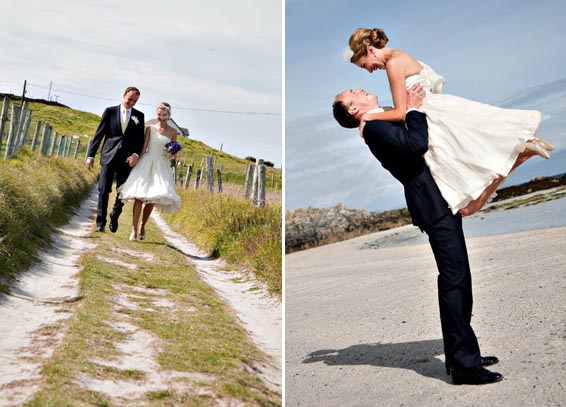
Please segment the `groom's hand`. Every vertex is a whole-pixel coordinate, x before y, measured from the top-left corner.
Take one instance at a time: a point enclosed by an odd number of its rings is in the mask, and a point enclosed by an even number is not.
[[[136,154],[134,154],[130,156],[126,159],[126,163],[131,167],[134,167],[137,163],[139,158]]]
[[[86,168],[90,170],[91,169],[93,168],[94,163],[94,159],[89,157],[89,159],[88,157],[85,163],[86,167]]]

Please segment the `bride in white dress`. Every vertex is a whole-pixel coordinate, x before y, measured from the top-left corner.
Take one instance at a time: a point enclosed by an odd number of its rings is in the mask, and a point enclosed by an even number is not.
[[[407,108],[407,90],[417,83],[421,84],[427,93],[420,110],[426,114],[429,131],[429,148],[424,157],[441,192],[454,214],[470,215],[480,209],[510,172],[527,159],[536,154],[548,159],[548,151],[553,151],[553,145],[534,136],[541,120],[541,113],[537,111],[505,109],[446,94],[440,94],[445,80],[428,66],[402,51],[384,47],[389,40],[382,29],[359,28],[350,36],[349,47],[345,51],[345,58],[359,67],[371,73],[376,70],[386,70],[392,94],[394,109],[381,113],[368,113],[361,118],[360,133],[366,120],[404,121]]]
[[[145,141],[141,156],[137,164],[132,170],[126,182],[117,190],[122,201],[134,201],[132,229],[130,240],[134,241],[138,239],[145,240],[145,226],[155,205],[162,213],[171,213],[179,210],[181,201],[175,190],[172,170],[164,146],[171,141],[176,141],[177,132],[166,123],[171,115],[171,106],[163,101],[156,109],[157,117],[157,124],[147,127],[145,131]],[[144,203],[142,220],[138,236],[138,226],[141,210]],[[175,153],[170,158],[175,158]]]

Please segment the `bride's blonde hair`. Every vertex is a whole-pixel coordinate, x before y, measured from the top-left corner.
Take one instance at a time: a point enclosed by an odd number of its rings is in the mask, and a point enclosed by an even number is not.
[[[165,102],[162,102],[157,106],[156,111],[162,110],[167,112],[170,117],[171,115],[171,107],[169,103]]]
[[[349,41],[349,46],[352,52],[350,62],[355,63],[362,57],[368,54],[367,47],[371,45],[379,49],[383,48],[388,43],[388,37],[382,29],[378,28],[368,29],[370,28],[358,28],[351,34]]]

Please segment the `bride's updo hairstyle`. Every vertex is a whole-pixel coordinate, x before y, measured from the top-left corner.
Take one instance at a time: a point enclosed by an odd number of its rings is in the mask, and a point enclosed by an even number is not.
[[[353,54],[350,59],[350,62],[355,63],[363,56],[367,55],[367,47],[371,45],[379,49],[383,48],[388,43],[388,37],[382,29],[378,28],[371,29],[367,28],[359,28],[354,31],[349,40],[349,46]]]
[[[157,111],[161,110],[167,112],[167,113],[170,118],[171,114],[171,107],[169,103],[165,102],[162,102],[157,106],[156,111]]]

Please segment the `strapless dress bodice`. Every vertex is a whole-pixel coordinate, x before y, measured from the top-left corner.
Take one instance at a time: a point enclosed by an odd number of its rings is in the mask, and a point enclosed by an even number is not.
[[[431,68],[427,65],[420,61],[418,62],[424,67],[419,73],[408,77],[405,80],[406,84],[406,88],[409,89],[414,85],[418,83],[424,88],[427,93],[441,93],[445,81],[444,77],[438,74]]]

